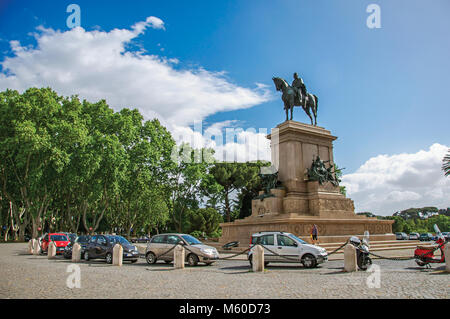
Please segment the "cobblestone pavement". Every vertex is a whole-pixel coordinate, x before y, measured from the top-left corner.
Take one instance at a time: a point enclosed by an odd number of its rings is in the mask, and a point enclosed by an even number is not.
[[[81,288],[68,288],[66,282],[71,273],[67,272],[67,267],[72,264],[70,260],[66,260],[61,257],[50,261],[44,256],[35,256],[26,254],[26,243],[0,244],[0,298],[190,298],[314,298],[437,298],[448,299],[450,294],[450,275],[444,272],[445,267],[441,264],[434,265],[433,269],[424,269],[417,266],[413,260],[407,261],[374,260],[374,264],[380,266],[380,288],[368,288],[367,279],[375,273],[363,272],[347,273],[343,272],[343,261],[330,261],[314,269],[305,269],[299,264],[270,264],[263,273],[254,273],[250,271],[248,262],[240,260],[220,261],[210,266],[187,267],[182,270],[174,270],[172,264],[158,263],[154,265],[148,265],[143,258],[134,264],[126,263],[121,267],[114,267],[100,260],[78,263],[81,275]]]

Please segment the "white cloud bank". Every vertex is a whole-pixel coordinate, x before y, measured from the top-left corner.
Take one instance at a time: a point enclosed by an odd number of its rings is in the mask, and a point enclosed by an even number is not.
[[[146,21],[138,22],[129,29],[115,29],[108,32],[96,30],[88,31],[78,27],[65,32],[39,27],[34,35],[38,45],[29,47],[23,46],[17,41],[10,41],[13,57],[7,57],[1,64],[4,70],[0,74],[0,91],[8,88],[23,91],[30,87],[50,87],[59,93],[66,96],[76,94],[90,101],[106,99],[109,105],[118,110],[125,107],[138,108],[147,119],[157,117],[170,129],[174,126],[190,126],[194,120],[201,120],[214,113],[252,107],[268,100],[271,96],[264,85],[259,84],[253,89],[241,87],[226,79],[224,72],[212,72],[202,68],[192,69],[175,68],[179,60],[148,54],[143,50],[134,51],[127,48],[135,38],[144,33],[147,28],[164,29],[164,21],[155,17],[148,17]]]
[[[450,147],[436,143],[430,146],[428,150],[410,154],[384,155],[379,155],[368,160],[353,174],[344,175],[341,184],[347,187],[347,196],[354,200],[356,211],[369,211],[379,215],[391,215],[395,212],[412,207],[436,206],[440,208],[450,207],[450,177],[445,177],[442,170],[442,160]]]

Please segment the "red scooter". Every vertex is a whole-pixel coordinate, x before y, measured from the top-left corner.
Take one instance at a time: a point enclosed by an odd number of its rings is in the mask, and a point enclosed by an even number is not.
[[[437,238],[436,241],[437,247],[431,247],[417,246],[416,251],[415,249],[414,255],[416,263],[420,266],[425,266],[431,268],[430,263],[445,263],[445,257],[444,248],[446,241],[445,237],[442,234],[437,226],[438,225],[434,225],[434,230],[435,228]],[[441,256],[434,256],[434,252],[439,249],[441,253]]]

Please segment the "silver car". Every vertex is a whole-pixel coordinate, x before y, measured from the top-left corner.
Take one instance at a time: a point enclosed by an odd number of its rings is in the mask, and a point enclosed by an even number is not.
[[[322,263],[326,262],[328,259],[327,251],[323,248],[318,246],[309,244],[292,234],[285,232],[271,231],[273,232],[261,232],[253,234],[251,240],[251,245],[262,244],[270,250],[265,249],[264,255],[265,267],[270,263],[268,262],[285,263],[300,262],[307,268],[313,268]],[[252,266],[254,247],[252,247],[248,254],[248,260]]]
[[[219,255],[217,249],[211,246],[205,245],[196,238],[188,234],[170,233],[168,234],[161,234],[153,236],[147,246],[146,253],[146,260],[148,264],[153,264],[160,260],[162,260],[168,263],[172,262],[174,258],[174,251],[170,249],[180,242],[185,248],[185,256],[186,260],[190,266],[196,266],[200,261],[208,265],[219,259]]]

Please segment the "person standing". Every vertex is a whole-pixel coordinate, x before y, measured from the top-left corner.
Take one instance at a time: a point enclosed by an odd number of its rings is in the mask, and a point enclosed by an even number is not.
[[[318,242],[318,229],[316,224],[313,224],[312,228],[311,229],[311,236],[313,244],[316,245],[316,242]]]

